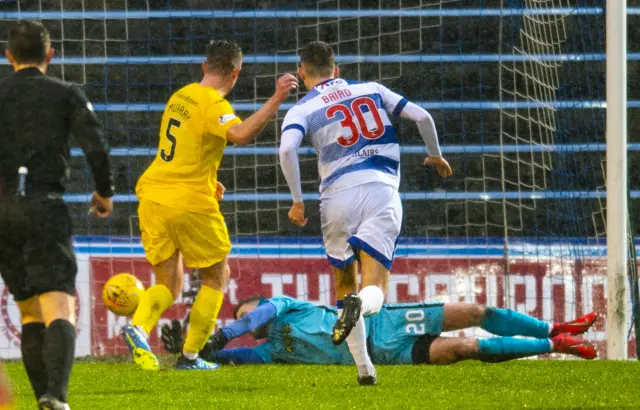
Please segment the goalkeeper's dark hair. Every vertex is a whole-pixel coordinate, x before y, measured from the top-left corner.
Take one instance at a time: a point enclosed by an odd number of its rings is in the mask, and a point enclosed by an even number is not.
[[[43,24],[37,21],[25,20],[20,20],[12,25],[9,31],[8,44],[8,48],[16,62],[20,64],[42,64],[46,60],[48,52],[51,46],[50,34]]]
[[[234,309],[233,314],[233,318],[238,320],[237,316],[238,312],[243,305],[250,303],[258,302],[259,300],[263,299],[263,296],[257,295],[258,296],[253,296],[240,300]]]
[[[301,63],[304,64],[304,68],[307,74],[312,77],[324,77],[331,76],[335,68],[335,60],[333,51],[327,43],[320,41],[315,41],[310,43],[300,50],[300,55]]]
[[[209,72],[221,75],[227,75],[232,74],[233,70],[240,67],[242,60],[242,50],[237,42],[228,40],[212,40],[207,47],[206,53],[208,69]]]

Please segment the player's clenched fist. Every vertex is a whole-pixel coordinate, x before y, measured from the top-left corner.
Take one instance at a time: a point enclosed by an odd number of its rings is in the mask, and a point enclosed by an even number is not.
[[[303,201],[298,203],[294,203],[291,208],[288,214],[290,221],[297,226],[302,227],[306,225],[308,220],[305,216],[305,210]]]
[[[433,166],[437,172],[442,178],[446,178],[452,176],[452,170],[448,162],[441,156],[437,157],[427,157],[424,162],[424,166]]]
[[[282,101],[286,100],[289,97],[291,90],[298,88],[298,82],[295,76],[289,74],[285,74],[277,80],[276,85],[276,90],[274,94],[276,96]]]

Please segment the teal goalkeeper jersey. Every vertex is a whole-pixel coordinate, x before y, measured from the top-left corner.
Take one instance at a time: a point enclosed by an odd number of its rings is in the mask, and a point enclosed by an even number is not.
[[[270,321],[267,341],[255,349],[266,363],[304,363],[327,364],[353,364],[353,359],[345,342],[339,346],[334,346],[331,340],[332,329],[337,319],[337,312],[335,308],[315,305],[285,296],[278,296],[266,300],[276,306],[276,317]]]
[[[336,309],[332,307],[319,306],[284,296],[279,296],[264,300],[273,304],[276,309],[276,317],[270,320],[267,341],[255,348],[255,352],[267,363],[354,364],[346,342],[334,347],[331,338],[333,327],[338,318]],[[425,334],[438,335],[442,332],[443,314],[442,303],[411,303],[403,304],[385,305],[378,314],[365,318],[369,353],[374,364],[412,364],[411,350],[418,337]]]

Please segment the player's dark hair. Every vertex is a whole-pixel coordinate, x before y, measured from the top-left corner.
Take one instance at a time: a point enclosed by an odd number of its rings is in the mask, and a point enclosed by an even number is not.
[[[41,64],[46,60],[47,54],[51,44],[49,31],[40,22],[27,20],[20,20],[11,27],[9,31],[8,46],[11,53],[16,62],[20,64]]]
[[[320,77],[331,76],[335,68],[335,60],[333,51],[329,45],[321,41],[315,41],[310,43],[301,49],[300,54],[301,62],[304,66],[305,70],[310,77]]]
[[[234,309],[233,314],[233,318],[238,320],[237,316],[238,312],[243,305],[256,302],[263,298],[263,296],[257,295],[258,296],[253,296],[240,300]]]
[[[232,73],[234,69],[238,68],[241,64],[242,60],[242,50],[237,42],[228,40],[212,40],[207,47],[206,54],[209,72],[221,75],[227,75]]]

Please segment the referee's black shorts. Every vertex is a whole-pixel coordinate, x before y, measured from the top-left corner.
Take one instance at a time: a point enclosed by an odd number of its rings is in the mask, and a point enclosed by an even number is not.
[[[74,295],[77,266],[72,244],[72,221],[67,207],[61,195],[57,194],[33,194],[21,199],[13,195],[0,199],[0,275],[16,301],[23,301],[37,295],[53,291],[59,291]]]

